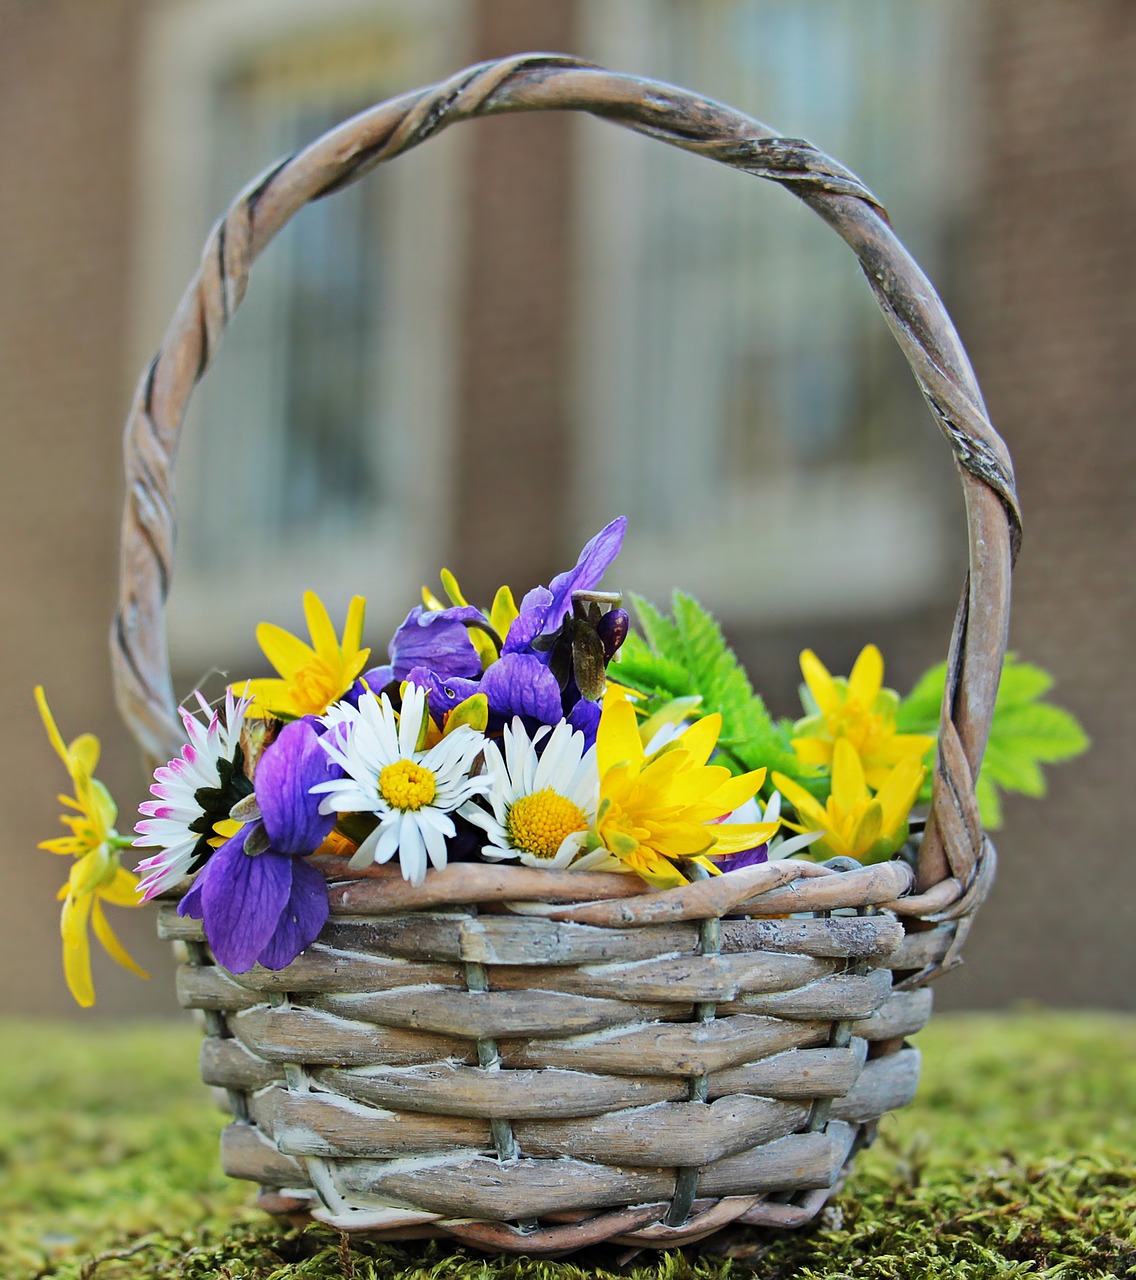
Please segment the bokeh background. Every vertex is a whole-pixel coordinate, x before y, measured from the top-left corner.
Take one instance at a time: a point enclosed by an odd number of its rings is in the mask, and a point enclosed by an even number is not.
[[[353,111],[478,60],[532,49],[564,51],[694,88],[821,146],[865,178],[950,305],[1016,464],[1027,530],[1016,583],[1012,647],[1057,675],[1056,697],[1084,721],[1093,753],[1053,772],[1047,800],[1008,802],[999,880],[969,943],[967,966],[939,985],[940,1006],[1136,1006],[1136,873],[1129,823],[1134,778],[1133,555],[1136,550],[1136,5],[1116,0],[409,0],[0,0],[0,596],[4,715],[0,746],[0,1012],[73,1013],[60,972],[55,893],[66,867],[34,845],[54,831],[62,774],[35,718],[30,686],[43,681],[66,734],[97,730],[126,829],[146,783],[113,708],[105,637],[113,602],[121,489],[119,437],[135,379],[156,346],[212,222],[246,180]],[[943,657],[964,568],[965,536],[952,462],[846,248],[786,193],[586,118],[502,118],[461,127],[296,218],[256,265],[249,298],[192,409],[178,475],[182,529],[169,632],[180,694],[214,671],[261,674],[254,623],[299,624],[301,591],[315,587],[340,616],[354,591],[368,596],[370,642],[377,648],[444,562],[479,599],[505,580],[521,590],[570,564],[583,538],[621,511],[633,528],[612,583],[662,600],[678,584],[715,607],[774,711],[796,711],[797,653],[807,644],[841,672],[868,640],[881,644],[897,689]],[[96,958],[97,1016],[173,1013],[172,964],[144,911],[115,914],[127,943],[154,974],[145,985]]]

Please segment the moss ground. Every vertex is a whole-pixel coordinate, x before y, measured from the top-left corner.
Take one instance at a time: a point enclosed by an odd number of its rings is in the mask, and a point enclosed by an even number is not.
[[[1028,1013],[1009,1016],[940,1016],[920,1038],[925,1073],[917,1103],[885,1122],[878,1143],[859,1157],[856,1175],[821,1225],[799,1234],[739,1232],[708,1247],[658,1255],[643,1253],[622,1265],[615,1250],[593,1250],[570,1261],[494,1260],[435,1242],[415,1246],[352,1245],[327,1228],[283,1229],[251,1208],[250,1187],[223,1179],[217,1166],[216,1139],[221,1121],[196,1078],[197,1033],[190,1024],[69,1027],[0,1021],[0,1275],[6,1280],[56,1276],[64,1280],[236,1280],[293,1280],[343,1277],[349,1280],[569,1280],[613,1276],[636,1280],[733,1280],[831,1277],[916,1280],[944,1276],[1136,1277],[1136,1018]]]

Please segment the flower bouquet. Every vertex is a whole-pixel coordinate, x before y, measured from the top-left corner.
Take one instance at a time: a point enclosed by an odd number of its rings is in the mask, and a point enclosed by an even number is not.
[[[993,875],[997,787],[1040,790],[1040,763],[1080,750],[1084,737],[1062,712],[1039,701],[1046,677],[1022,663],[1004,666],[1011,566],[1021,534],[1012,471],[949,317],[864,183],[811,146],[687,91],[542,53],[487,63],[363,112],[251,183],[216,227],[163,345],[139,385],[128,424],[121,588],[111,647],[119,705],[156,774],[135,838],[117,834],[115,805],[94,777],[99,745],[88,734],[65,744],[39,692],[44,721],[73,783],[67,835],[47,847],[76,859],[62,892],[65,971],[76,998],[91,1003],[87,925],[114,958],[133,968],[102,907],[155,898],[160,932],[179,949],[178,999],[204,1016],[202,1072],[233,1116],[221,1139],[225,1171],[260,1184],[263,1207],[394,1238],[445,1235],[483,1248],[555,1254],[604,1240],[651,1247],[698,1240],[732,1222],[797,1227],[820,1212],[881,1115],[912,1097],[920,1058],[906,1040],[930,1015],[930,979],[954,965]],[[502,111],[580,109],[784,186],[820,214],[852,247],[957,461],[967,506],[971,560],[947,661],[904,699],[885,688],[882,655],[869,644],[846,677],[833,677],[810,651],[802,655],[804,717],[795,723],[771,718],[708,613],[678,592],[670,616],[634,599],[641,634],[603,581],[625,534],[617,518],[587,544],[573,568],[516,600],[504,587],[484,610],[468,603],[451,574],[411,610],[377,665],[363,643],[363,600],[353,600],[341,635],[314,594],[304,597],[311,644],[267,623],[257,634],[278,678],[235,680],[219,702],[176,707],[162,617],[174,546],[170,472],[188,400],[245,292],[250,264],[291,215],[459,120]],[[145,851],[136,875],[120,863],[131,842]]]

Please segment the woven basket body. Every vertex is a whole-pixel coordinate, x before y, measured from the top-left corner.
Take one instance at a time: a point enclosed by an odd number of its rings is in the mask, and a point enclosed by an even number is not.
[[[112,642],[119,703],[151,764],[175,755],[181,745],[162,622],[173,540],[170,471],[187,402],[244,293],[252,260],[293,213],[462,118],[519,110],[580,109],[784,185],[828,221],[853,249],[955,455],[967,502],[971,560],[951,644],[931,816],[899,859],[867,868],[775,862],[657,894],[633,877],[459,863],[413,887],[385,867],[351,874],[340,859],[316,858],[330,881],[331,918],[318,942],[286,969],[232,975],[213,963],[198,924],[163,904],[159,929],[181,949],[180,1003],[205,1012],[204,1081],[225,1090],[233,1118],[221,1142],[225,1171],[261,1184],[263,1207],[279,1213],[309,1212],[340,1227],[403,1238],[445,1234],[484,1248],[554,1254],[606,1240],[660,1246],[697,1240],[732,1222],[797,1227],[819,1212],[882,1113],[912,1098],[919,1056],[904,1040],[930,1016],[929,980],[953,965],[994,872],[994,853],[979,824],[973,784],[987,736],[1006,639],[1010,568],[1020,531],[1009,458],[988,420],[965,354],[935,292],[893,234],[877,201],[858,179],[808,145],[687,92],[545,54],[468,68],[447,82],[383,104],[349,121],[253,183],[217,225],[160,352],[141,381],[127,428],[121,596]]]

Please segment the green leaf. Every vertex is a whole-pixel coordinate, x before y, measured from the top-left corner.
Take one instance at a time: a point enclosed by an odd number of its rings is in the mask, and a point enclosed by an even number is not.
[[[724,763],[736,773],[763,767],[785,773],[811,790],[817,787],[818,771],[800,761],[790,746],[791,722],[773,720],[723,635],[716,619],[693,597],[679,591],[674,592],[671,619],[639,596],[630,596],[645,638],[632,634],[624,645],[620,660],[612,670],[613,678],[648,695],[647,711],[652,713],[673,697],[699,696],[701,714],[720,713],[723,724],[718,746]]]
[[[1075,717],[1060,707],[1039,700],[1053,687],[1053,677],[1037,665],[1021,662],[1011,653],[1006,656],[995,706],[990,735],[975,792],[983,822],[990,830],[1001,826],[1002,814],[999,789],[1039,797],[1045,794],[1047,784],[1040,765],[1062,762],[1084,752],[1090,744],[1087,736]],[[947,665],[940,664],[926,673],[899,707],[896,725],[901,732],[936,733]]]

